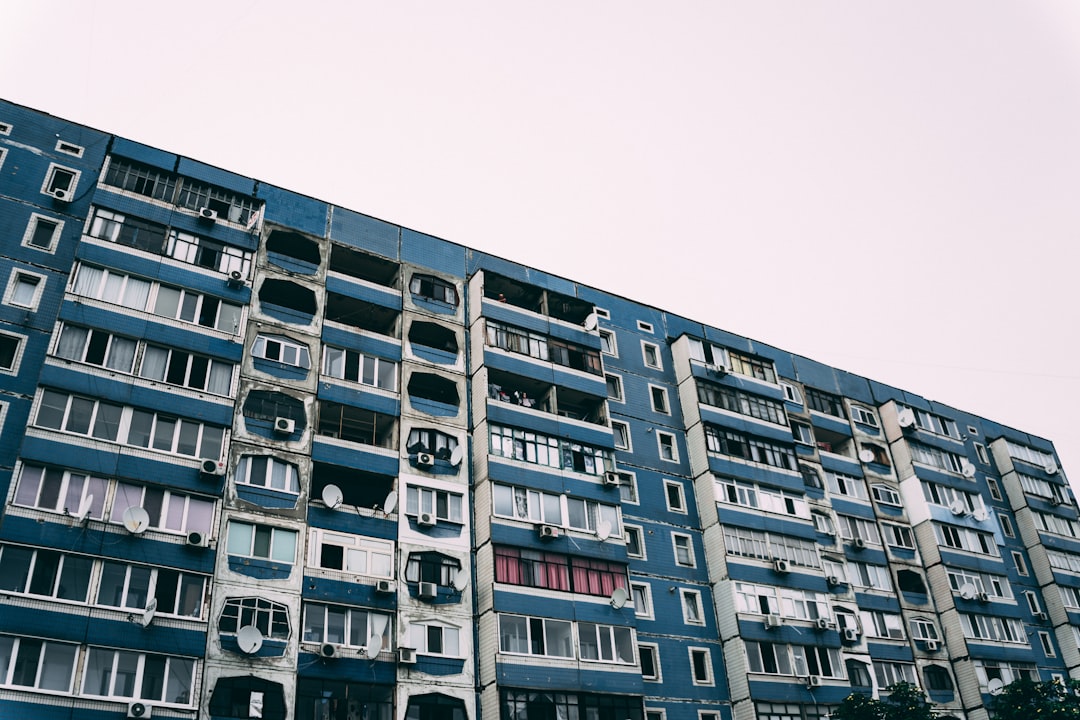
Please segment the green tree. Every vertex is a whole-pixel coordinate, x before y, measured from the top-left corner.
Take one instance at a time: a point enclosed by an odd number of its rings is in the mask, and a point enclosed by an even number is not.
[[[1080,680],[1071,679],[1064,683],[1053,681],[1037,682],[1024,678],[1015,681],[1004,687],[1001,693],[993,697],[989,708],[995,720],[1065,720],[1080,719]]]
[[[902,682],[890,687],[886,698],[874,699],[867,695],[856,693],[848,696],[831,715],[832,720],[933,720],[932,705],[918,687],[908,683]]]

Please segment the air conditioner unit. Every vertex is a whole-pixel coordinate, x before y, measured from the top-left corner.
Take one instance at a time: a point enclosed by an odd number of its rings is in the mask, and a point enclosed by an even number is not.
[[[854,628],[845,628],[842,634],[843,640],[847,642],[857,642],[859,639],[859,631]]]
[[[51,195],[53,198],[62,202],[70,202],[72,198],[72,193],[66,189],[58,189],[51,190]]]
[[[414,648],[404,647],[398,647],[398,662],[401,664],[415,664],[417,659],[416,655],[416,651]]]
[[[831,575],[826,578],[827,583],[830,587],[834,587],[842,584],[840,577],[835,575]]]
[[[244,274],[237,270],[234,270],[229,273],[227,282],[230,287],[242,287],[245,283]]]
[[[432,513],[426,512],[420,512],[417,517],[417,524],[422,527],[431,527],[437,524],[436,516]]]
[[[277,417],[274,421],[274,431],[281,434],[292,434],[295,430],[295,420],[283,417]]]
[[[337,656],[337,647],[330,643],[324,643],[319,646],[319,656],[326,658],[332,658]]]
[[[706,369],[708,372],[721,377],[725,376],[728,372],[727,368],[721,364],[707,364]]]
[[[815,623],[816,630],[824,631],[828,629],[830,625],[828,618],[818,618]]]
[[[395,592],[395,586],[393,581],[382,579],[384,580],[378,580],[375,585],[375,591],[378,593],[391,593]]]
[[[621,484],[621,478],[618,472],[609,471],[604,473],[603,478],[603,485],[609,487],[619,487]]]
[[[1034,614],[1034,616],[1039,622],[1044,622],[1048,620],[1048,613],[1041,611]]]
[[[205,458],[200,461],[200,472],[209,476],[223,476],[226,472],[226,466],[225,462],[211,458]]]
[[[987,592],[979,592],[977,596],[977,600],[982,603],[988,603],[990,600],[989,596]]]
[[[786,573],[790,572],[790,567],[788,561],[784,559],[776,559],[773,564],[773,568],[775,572],[782,573]]]
[[[553,539],[559,537],[559,527],[552,525],[540,525],[538,528],[538,534],[541,539]]]
[[[209,539],[205,533],[199,532],[190,532],[186,537],[186,545],[194,547],[207,547]]]
[[[433,455],[429,453],[418,453],[416,463],[420,467],[430,467],[434,465],[435,459]]]
[[[864,539],[860,538],[854,538],[851,544],[854,550],[862,550],[866,548],[866,543]]]
[[[218,212],[208,207],[203,207],[198,210],[200,219],[210,221],[215,223],[218,218]]]
[[[778,615],[766,615],[763,621],[765,629],[770,629],[777,628],[781,627],[782,623],[781,617]]]
[[[925,642],[925,650],[928,652],[937,652],[939,648],[939,644],[937,640],[931,639],[927,639]]]
[[[431,582],[420,582],[419,585],[418,597],[425,599],[433,599],[437,597],[438,591],[438,584]]]
[[[146,703],[140,702],[133,702],[128,705],[127,714],[126,718],[149,718],[152,714],[152,707]]]
[[[820,687],[822,684],[822,678],[819,676],[808,676],[806,684],[808,688]]]

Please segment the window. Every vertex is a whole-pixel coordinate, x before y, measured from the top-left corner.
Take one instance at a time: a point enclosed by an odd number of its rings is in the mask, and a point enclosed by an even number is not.
[[[209,536],[214,518],[215,504],[212,500],[204,499],[153,486],[142,486],[124,482],[117,482],[109,522],[122,524],[124,512],[131,507],[141,507],[147,512],[149,519],[149,528],[181,534],[199,532]]]
[[[802,422],[792,420],[790,424],[793,438],[796,443],[813,447],[815,445],[811,425]]]
[[[709,649],[690,647],[688,648],[690,663],[694,685],[714,685],[711,658]]]
[[[625,450],[631,450],[630,430],[628,424],[624,422],[612,420],[611,424],[613,435],[614,444],[616,449]]]
[[[745,642],[745,648],[750,672],[777,675],[793,675],[799,677],[815,676],[822,677],[843,677],[843,667],[838,649],[797,645],[786,645],[769,642]]]
[[[947,573],[951,589],[955,593],[964,594],[972,589],[964,586],[971,585],[977,593],[985,592],[990,598],[1012,599],[1013,595],[1010,583],[1006,577],[968,570],[958,570],[948,569]]]
[[[855,562],[850,564],[853,569],[851,580],[853,585],[866,589],[879,590],[891,592],[893,588],[890,574],[887,567],[860,562]]]
[[[842,419],[846,418],[841,398],[836,395],[812,388],[806,387],[806,398],[809,409]]]
[[[4,333],[0,333],[0,371],[17,372],[21,360],[23,344],[23,337]]]
[[[684,624],[704,625],[705,621],[700,592],[693,590],[681,589],[680,593]]]
[[[812,514],[812,518],[816,531],[830,536],[835,535],[835,527],[830,516],[823,512],[815,511]]]
[[[86,398],[46,389],[42,391],[35,424],[40,427],[83,435],[88,435],[95,438],[113,441],[117,440],[123,410],[121,406],[103,402],[90,398]]]
[[[490,427],[490,454],[538,465],[575,471],[593,475],[601,475],[605,472],[614,470],[614,456],[609,450],[586,446],[570,441],[525,430],[493,424]]]
[[[454,284],[433,276],[421,274],[413,274],[409,286],[410,294],[454,306],[458,305],[458,295]]]
[[[731,350],[726,351],[732,372],[774,384],[777,380],[774,367],[771,361],[744,354]]]
[[[594,307],[594,311],[596,315],[600,318],[606,319],[610,319],[610,312],[606,309],[599,307]]]
[[[616,338],[613,332],[606,330],[600,330],[599,335],[601,343],[601,353],[615,357],[618,357],[618,352]]]
[[[558,340],[490,320],[486,320],[486,331],[487,345],[575,369],[598,375],[603,375],[600,353],[594,349]]]
[[[326,346],[324,352],[323,372],[325,375],[394,392],[397,388],[397,363],[383,358],[363,354],[355,351]]]
[[[283,336],[261,334],[256,337],[252,349],[252,356],[278,362],[287,365],[307,369],[311,369],[309,348],[305,345]]]
[[[811,488],[820,489],[824,487],[817,469],[809,465],[799,463],[798,470],[802,476],[804,485]]]
[[[13,269],[10,276],[6,293],[4,299],[5,304],[24,308],[30,310],[36,310],[45,286],[45,276],[39,274]]]
[[[679,462],[679,456],[675,441],[675,436],[670,433],[658,431],[656,433],[660,456],[662,460],[673,462]]]
[[[315,567],[380,578],[392,578],[394,570],[394,543],[390,541],[312,528],[309,537],[309,564]]]
[[[161,254],[164,246],[168,230],[166,226],[96,207],[88,233],[92,237],[110,242],[124,245],[156,254]]]
[[[283,685],[249,675],[247,676],[219,677],[213,687],[209,702],[209,712],[211,716],[225,718],[240,718],[261,717],[265,720],[284,720],[287,716]],[[304,699],[298,690],[298,715],[301,711]],[[317,717],[312,714],[301,717],[312,718]]]
[[[935,535],[940,545],[983,555],[998,556],[998,550],[993,534],[975,531],[964,527],[934,523]]]
[[[966,462],[960,455],[947,451],[913,442],[907,443],[911,451],[913,461],[919,463],[955,473],[962,473]]]
[[[986,480],[991,498],[997,501],[1001,501],[1003,498],[997,479],[987,477]]]
[[[642,351],[644,364],[648,367],[655,369],[661,369],[662,367],[659,347],[653,343],[642,341]]]
[[[462,494],[410,485],[406,489],[406,505],[405,514],[409,516],[416,516],[422,513],[432,514],[437,520],[455,523],[463,523],[462,502],[463,498]]]
[[[110,334],[104,331],[66,324],[61,329],[54,354],[65,359],[96,365],[127,374],[132,373],[137,344],[135,340]]]
[[[653,324],[645,321],[637,320],[637,328],[641,331],[650,333],[654,333],[654,328]]]
[[[865,457],[870,459],[859,458],[866,462],[882,465],[888,467],[892,465],[887,451],[883,447],[876,444],[868,443],[863,443],[861,446],[862,450],[860,454],[866,453]]]
[[[862,500],[868,500],[868,497],[865,484],[863,479],[837,472],[831,471],[825,471],[826,485],[829,490],[830,494]]]
[[[921,410],[911,408],[916,420],[916,426],[920,429],[928,432],[953,438],[954,439],[962,439],[956,423],[952,420],[936,414]]]
[[[875,413],[871,409],[858,405],[851,405],[852,420],[857,423],[873,427],[879,427]]]
[[[748,393],[725,386],[715,384],[698,379],[696,383],[699,402],[729,411],[779,425],[787,425],[786,412],[782,404],[772,399]]]
[[[82,157],[84,151],[84,147],[60,140],[58,140],[55,147],[56,151],[72,155],[76,157]]]
[[[664,485],[668,510],[680,513],[686,513],[686,507],[683,484],[673,481],[665,480]]]
[[[174,229],[169,234],[165,255],[182,262],[224,273],[238,273],[245,278],[249,276],[251,267],[252,253],[211,239],[197,236]]]
[[[628,627],[607,625],[578,621],[577,625],[580,659],[584,661],[629,664],[635,664],[633,631]]]
[[[63,222],[34,213],[32,214],[22,241],[22,245],[47,252],[54,252],[63,227]]]
[[[883,523],[882,526],[886,544],[891,547],[907,549],[914,549],[915,545],[912,532],[910,527],[888,523]]]
[[[986,446],[981,443],[974,443],[974,448],[979,461],[985,465],[991,464],[990,462]]]
[[[997,516],[1003,533],[1006,537],[1013,538],[1016,536],[1012,522],[1009,517],[1004,514],[1000,513]]]
[[[296,562],[297,533],[291,530],[230,520],[228,524],[227,536],[227,553],[234,556],[266,559],[291,564]]]
[[[17,505],[56,512],[76,513],[89,498],[90,504],[88,517],[97,520],[103,519],[105,496],[108,481],[102,478],[89,476],[81,473],[24,464],[18,483],[13,502]]]
[[[923,669],[927,690],[940,692],[951,691],[955,688],[948,671],[945,667],[934,665],[929,665]]]
[[[299,493],[299,486],[298,469],[295,464],[283,461],[275,457],[266,455],[245,455],[239,460],[235,474],[235,479],[238,484],[262,487],[292,493]]]
[[[0,122],[0,135],[7,136],[12,132],[13,126],[9,123],[4,122]]]
[[[605,377],[608,398],[617,402],[624,402],[624,396],[621,377],[616,375],[606,374]]]
[[[121,562],[103,561],[101,565],[101,576],[95,601],[97,605],[142,611],[152,598],[156,599],[159,613],[197,619],[202,616],[206,586],[206,577],[169,569],[127,564]]]
[[[1037,595],[1034,591],[1025,591],[1024,594],[1027,605],[1029,610],[1033,615],[1038,613],[1042,610],[1038,600]]]
[[[649,619],[653,619],[653,610],[650,585],[646,583],[630,583],[630,592],[634,607],[636,616]]]
[[[567,621],[505,614],[499,614],[500,651],[504,653],[542,655],[557,657],[574,657],[572,623]]]
[[[193,705],[192,689],[195,670],[195,661],[190,659],[130,651],[91,647],[87,650],[83,678],[83,695],[113,698],[136,699],[185,706]]]
[[[1056,652],[1049,632],[1045,631],[1038,631],[1038,636],[1043,653],[1047,657],[1056,657]]]
[[[803,398],[801,393],[797,387],[789,383],[781,381],[780,385],[786,400],[801,405],[803,402]]]
[[[493,509],[496,516],[532,522],[561,526],[580,531],[594,533],[598,532],[602,524],[606,523],[611,536],[618,537],[622,535],[618,506],[552,493],[546,493],[526,488],[497,484],[493,488]]]
[[[227,397],[231,395],[234,366],[230,363],[174,349],[148,344],[145,348],[139,371],[140,377]]]
[[[846,540],[858,540],[877,545],[881,545],[881,537],[877,527],[873,521],[858,517],[841,514],[837,514],[837,522],[840,536]]]
[[[408,554],[405,570],[405,580],[409,583],[433,583],[441,587],[450,588],[454,586],[458,574],[461,570],[461,563],[458,559],[436,552],[418,552]]]
[[[661,682],[662,676],[658,645],[654,644],[638,643],[638,653],[642,670],[642,676],[643,680],[653,682]]]
[[[51,163],[48,169],[44,183],[41,189],[42,193],[49,194],[69,202],[73,199],[80,174],[79,171]]]
[[[875,660],[873,664],[877,681],[879,688],[889,688],[898,683],[903,682],[911,684],[917,684],[915,666],[910,663],[887,662]]]
[[[695,567],[696,565],[692,543],[691,536],[677,533],[672,533],[672,540],[676,564],[686,567]]]
[[[91,559],[83,556],[62,554],[56,551],[7,545],[0,548],[0,591],[46,597],[83,603],[87,601],[91,573],[94,563]]]
[[[900,495],[895,489],[883,484],[876,484],[871,487],[871,491],[874,499],[881,504],[896,507],[902,507],[902,503]]]
[[[410,644],[420,654],[456,657],[461,657],[460,642],[460,630],[456,627],[432,621],[425,622],[415,622],[410,624]]]
[[[793,449],[769,440],[762,439],[743,433],[726,430],[710,425],[705,425],[707,451],[787,470],[796,470],[797,464]]]
[[[909,626],[910,633],[912,638],[918,640],[937,640],[939,637],[937,630],[933,622],[924,618],[915,618],[910,621]]]
[[[667,391],[665,388],[650,385],[650,394],[652,409],[656,412],[664,414],[670,414]]]
[[[979,640],[988,640],[1005,643],[1029,645],[1023,622],[1017,619],[984,615],[979,615],[960,613],[961,624],[965,638]]]
[[[728,478],[715,477],[716,497],[718,501],[761,509],[766,511],[805,518],[810,518],[809,506],[802,496],[791,493]]]
[[[390,632],[391,619],[389,615],[357,608],[316,603],[304,603],[302,641],[316,643],[329,643],[354,648],[367,648],[370,638],[376,638],[381,651],[390,649]]]
[[[407,452],[411,454],[426,453],[431,454],[438,460],[450,460],[459,445],[457,437],[429,428],[412,428],[409,434],[406,447]]]
[[[0,685],[62,692],[67,693],[71,692],[74,667],[78,649],[77,645],[26,637],[0,636]]]
[[[646,550],[643,538],[643,533],[641,527],[628,525],[624,527],[627,552],[628,557],[642,559],[646,558]]]
[[[618,472],[620,483],[620,500],[624,503],[638,504],[638,496],[635,476],[631,473],[623,472]]]
[[[818,568],[821,564],[816,542],[788,536],[778,533],[772,533],[726,524],[723,528],[725,550],[729,555],[767,561],[782,559],[797,566]]]

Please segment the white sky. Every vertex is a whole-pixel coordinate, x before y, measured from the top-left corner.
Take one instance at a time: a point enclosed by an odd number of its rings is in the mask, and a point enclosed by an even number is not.
[[[1077,240],[1080,225],[1080,2],[1035,0],[651,2],[372,2],[190,1],[171,7],[145,1],[8,2],[0,51],[0,97],[169,150],[651,304],[885,382],[1054,440],[1065,463],[1080,478],[1080,445],[1072,406],[1080,406]]]

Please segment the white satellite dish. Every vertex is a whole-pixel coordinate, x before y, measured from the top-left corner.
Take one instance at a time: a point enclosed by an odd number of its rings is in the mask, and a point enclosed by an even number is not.
[[[393,513],[397,505],[398,496],[396,491],[391,491],[386,497],[383,504],[383,511],[388,514]]]
[[[368,639],[365,647],[364,654],[369,660],[373,660],[377,657],[381,650],[382,642],[382,636],[373,633]]]
[[[897,417],[898,424],[902,428],[907,428],[913,426],[917,420],[914,413],[910,408],[904,408],[898,412]]]
[[[334,509],[341,505],[343,498],[342,490],[337,486],[333,484],[328,484],[323,489],[321,493],[321,499],[327,508]]]
[[[601,520],[597,526],[597,536],[599,540],[603,541],[610,537],[612,530],[612,525],[610,521],[606,520]]]
[[[133,506],[126,509],[122,515],[122,522],[125,528],[132,534],[137,535],[143,533],[149,526],[150,520],[148,512],[143,507]]]
[[[868,449],[864,449],[859,451],[858,456],[859,460],[864,463],[872,463],[875,458],[874,452]]]
[[[94,497],[91,493],[83,499],[75,516],[78,521],[85,522],[89,518],[93,505]]]
[[[962,460],[961,469],[963,476],[969,478],[973,478],[976,474],[976,468],[973,464],[966,460]]]
[[[585,329],[590,332],[597,329],[598,325],[598,320],[597,316],[595,312],[588,315],[585,319],[584,324]]]
[[[966,506],[964,502],[960,499],[954,499],[949,506],[949,510],[955,515],[959,515],[964,514],[966,510]]]
[[[461,568],[456,573],[452,584],[456,591],[463,592],[468,586],[470,578],[469,577],[469,572],[466,568]]]
[[[990,694],[995,696],[1001,694],[1004,688],[1004,682],[999,678],[994,678],[988,682],[987,689]]]
[[[959,589],[960,596],[964,599],[969,600],[974,599],[978,590],[975,585],[971,583],[964,583]]]
[[[451,465],[456,467],[460,465],[464,458],[464,446],[459,445],[451,452],[450,461]]]
[[[255,626],[249,625],[238,628],[236,639],[239,647],[242,652],[249,655],[258,652],[263,643],[263,636],[260,630]]]
[[[974,511],[973,516],[975,520],[979,522],[983,522],[989,519],[989,515],[987,511],[983,508],[979,508]]]
[[[619,587],[614,590],[610,598],[610,604],[614,609],[618,610],[624,607],[629,599],[629,594],[625,588]]]
[[[154,618],[155,617],[158,604],[156,598],[150,599],[150,601],[144,611],[140,620],[140,624],[145,628],[149,626]]]

